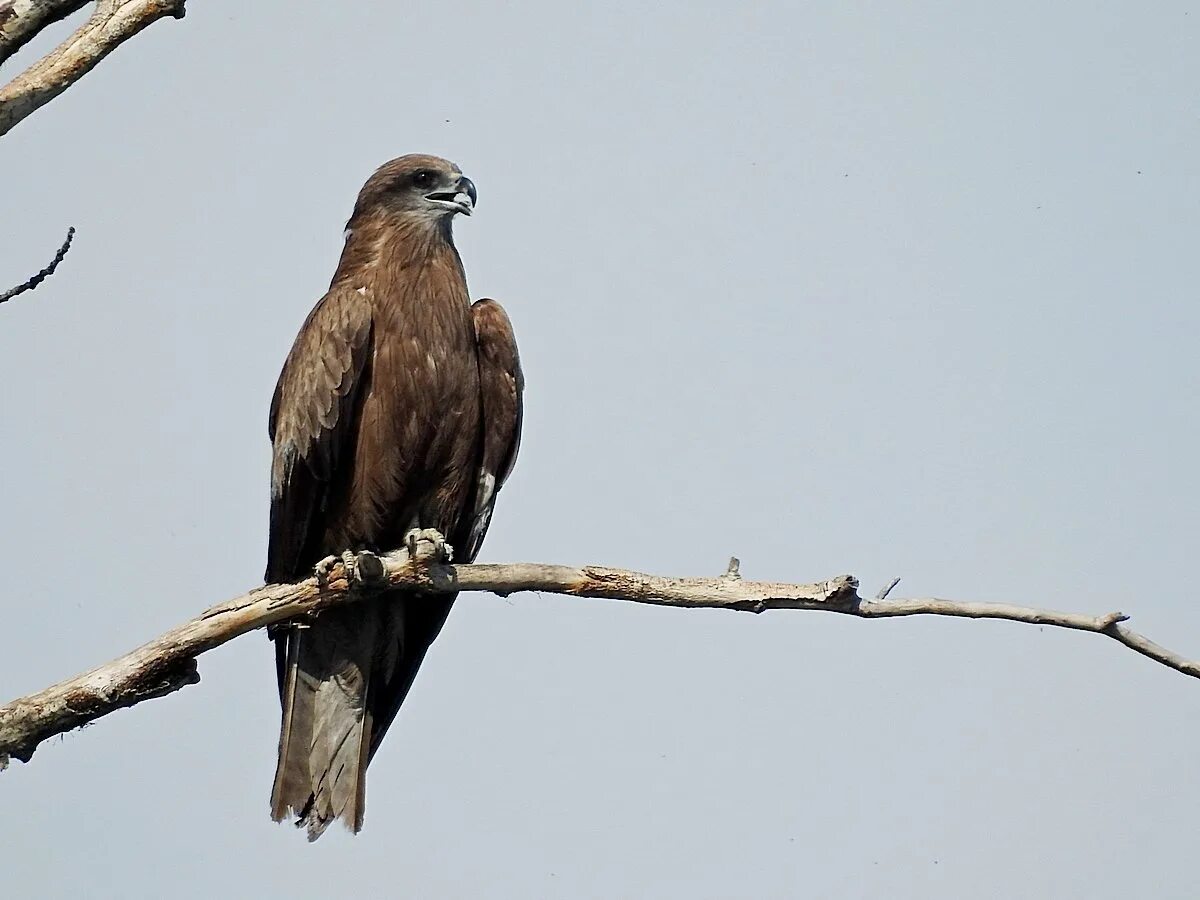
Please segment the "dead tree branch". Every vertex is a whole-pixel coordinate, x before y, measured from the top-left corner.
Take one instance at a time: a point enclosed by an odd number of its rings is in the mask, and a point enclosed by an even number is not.
[[[0,65],[8,59],[46,27],[67,17],[85,6],[91,0],[0,0]]]
[[[0,89],[0,135],[7,133],[16,124],[60,94],[90,71],[113,50],[155,21],[165,17],[183,18],[185,11],[185,0],[98,0],[89,19],[55,49]],[[83,3],[60,0],[0,0],[0,61],[7,58],[43,28],[82,7]]]
[[[71,245],[76,230],[73,226],[68,229],[66,237],[64,241],[49,264],[26,281],[0,294],[0,304],[26,291],[35,289],[48,277],[52,274],[65,257]]]
[[[245,633],[291,619],[310,617],[331,606],[358,601],[386,585],[430,593],[485,591],[505,596],[525,590],[684,608],[715,608],[759,613],[769,610],[822,610],[869,618],[922,615],[999,619],[1089,632],[1106,636],[1174,670],[1200,679],[1200,662],[1188,660],[1120,624],[1127,617],[1117,611],[1094,616],[991,603],[974,603],[935,599],[865,600],[858,595],[858,580],[847,575],[812,584],[788,584],[742,580],[734,559],[724,575],[710,578],[672,578],[598,566],[572,567],[528,563],[451,565],[410,561],[405,551],[383,557],[361,553],[350,575],[341,562],[319,583],[315,576],[299,583],[268,585],[219,605],[112,662],[0,707],[0,769],[12,757],[28,762],[40,742],[130,705],[173,692],[199,680],[196,657]]]

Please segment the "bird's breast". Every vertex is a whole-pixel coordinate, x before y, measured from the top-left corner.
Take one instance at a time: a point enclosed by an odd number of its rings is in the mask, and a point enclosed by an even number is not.
[[[368,390],[361,412],[353,483],[347,500],[351,519],[360,525],[360,539],[390,545],[396,543],[414,520],[449,534],[455,531],[467,505],[477,465],[481,419],[477,351],[465,289],[461,292],[445,292],[397,298],[377,310],[373,335],[373,352]]]

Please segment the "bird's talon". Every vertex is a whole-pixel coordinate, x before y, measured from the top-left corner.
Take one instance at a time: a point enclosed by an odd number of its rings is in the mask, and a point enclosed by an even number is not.
[[[339,555],[331,555],[324,558],[314,566],[314,573],[320,586],[327,586],[330,576],[337,565],[341,564],[348,587],[367,586],[377,583],[385,577],[386,568],[381,559],[370,550],[345,550]]]
[[[357,554],[351,550],[344,550],[341,555],[340,558],[345,574],[346,581],[348,586],[353,586],[362,582],[358,572],[358,565]]]
[[[410,560],[423,560],[430,557],[433,562],[448,563],[453,560],[453,548],[438,530],[430,528],[422,529],[414,528],[409,530],[405,536],[405,545],[409,552]],[[419,546],[426,543],[431,547],[426,551]]]
[[[340,560],[337,556],[330,555],[319,561],[314,567],[313,572],[319,585],[326,585],[333,568]]]
[[[361,550],[353,554],[353,567],[354,579],[356,583],[367,586],[376,584],[384,580],[386,575],[386,568],[381,558],[371,550]]]

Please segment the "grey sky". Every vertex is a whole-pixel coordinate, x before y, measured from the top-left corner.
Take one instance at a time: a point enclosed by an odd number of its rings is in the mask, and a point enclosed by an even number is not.
[[[482,558],[619,565],[672,574],[715,574],[735,552],[748,576],[805,581],[853,571],[870,590],[901,574],[899,594],[1010,601],[1096,612],[1121,608],[1158,641],[1200,656],[1200,606],[1190,588],[1200,526],[1196,399],[1200,384],[1200,9],[1189,3],[657,4],[357,4],[192,0],[186,20],[158,23],[0,142],[5,217],[0,281],[14,284],[44,264],[72,223],[77,246],[47,285],[0,308],[0,559],[6,573],[0,644],[0,696],[23,694],[113,656],[260,579],[266,545],[268,401],[284,352],[332,273],[355,192],[378,162],[409,151],[441,153],[478,183],[479,213],[456,227],[473,294],[501,298],[515,322],[528,381],[525,440]],[[1200,685],[1098,638],[1008,624],[925,620],[863,622],[800,612],[747,616],[534,596],[462,598],[370,773],[366,830],[354,840],[337,827],[316,846],[266,816],[279,720],[270,644],[254,634],[201,659],[202,684],[53,742],[0,778],[0,861],[11,897],[291,896],[528,897],[1194,897]]]

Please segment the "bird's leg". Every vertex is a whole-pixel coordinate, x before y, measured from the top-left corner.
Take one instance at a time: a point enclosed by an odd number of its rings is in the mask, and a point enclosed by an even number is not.
[[[431,528],[420,528],[414,527],[405,534],[405,545],[408,550],[410,559],[414,561],[424,561],[426,557],[430,557],[433,563],[450,563],[453,558],[453,548],[438,530]],[[429,551],[419,550],[418,546],[424,542],[433,546]]]

